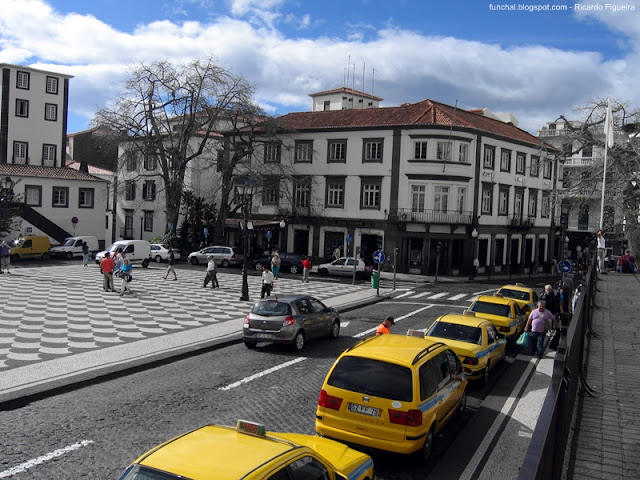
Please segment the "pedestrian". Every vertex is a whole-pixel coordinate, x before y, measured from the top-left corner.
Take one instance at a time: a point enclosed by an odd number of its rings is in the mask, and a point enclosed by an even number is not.
[[[559,290],[558,295],[560,312],[559,317],[560,321],[562,325],[567,326],[569,322],[571,316],[570,303],[570,289],[566,286],[563,285]]]
[[[175,256],[171,248],[168,252],[169,253],[168,260],[168,267],[165,274],[164,279],[166,280],[169,274],[173,272],[174,278],[173,280],[177,281],[177,276],[175,268]]]
[[[121,285],[121,289],[119,295],[121,296],[127,291],[131,294],[133,293],[128,285],[129,283],[127,278],[130,274],[132,269],[131,264],[124,251],[120,255],[120,261],[121,265],[120,267]]]
[[[113,264],[114,264],[113,268],[113,272],[112,272],[115,277],[119,276],[121,264],[121,254],[124,250],[120,247],[118,247],[115,252],[112,258]]]
[[[271,259],[271,270],[274,276],[274,279],[278,279],[281,263],[281,259],[277,250],[274,253],[273,257]]]
[[[10,248],[8,244],[3,240],[0,244],[0,273],[5,273],[10,274]]]
[[[475,278],[477,276],[480,263],[479,259],[476,256],[473,261],[473,278]]]
[[[616,270],[617,272],[622,273],[637,273],[637,266],[635,258],[631,253],[631,251],[627,249],[624,255],[620,256]]]
[[[387,316],[381,324],[377,327],[375,335],[377,336],[390,333],[390,327],[395,324],[394,317],[392,316]]]
[[[342,256],[341,251],[341,247],[339,246],[337,246],[334,251],[333,254],[333,255],[336,260],[338,259]]]
[[[107,292],[111,291],[115,291],[113,283],[113,274],[114,264],[113,260],[110,256],[110,252],[106,252],[104,257],[100,263],[100,269],[103,274],[103,289]]]
[[[86,267],[88,266],[89,258],[89,248],[87,243],[83,241],[82,248],[83,262],[83,266]]]
[[[312,268],[312,266],[311,262],[308,257],[304,257],[303,262],[302,260],[303,273],[302,282],[309,282],[309,273]]]
[[[605,267],[605,262],[606,240],[604,234],[604,229],[600,229],[597,233],[597,244],[598,266],[598,271],[603,274],[607,274]]]
[[[538,308],[532,311],[526,324],[525,331],[531,332],[531,341],[532,355],[536,353],[539,358],[541,358],[543,354],[544,339],[546,332],[548,323],[552,323],[553,327],[558,329],[558,323],[554,315],[550,311],[546,309],[544,301],[538,301]]]
[[[263,268],[262,281],[261,298],[264,298],[265,294],[269,297],[273,286],[274,276],[272,272],[266,264]]]
[[[558,316],[560,312],[560,303],[551,285],[545,285],[543,292],[540,295],[538,299],[545,302],[545,308],[549,311],[556,316]]]
[[[206,270],[206,275],[204,281],[204,287],[206,288],[210,280],[212,283],[212,288],[216,288],[220,286],[217,279],[217,266],[213,255],[209,255],[207,258],[208,262]]]

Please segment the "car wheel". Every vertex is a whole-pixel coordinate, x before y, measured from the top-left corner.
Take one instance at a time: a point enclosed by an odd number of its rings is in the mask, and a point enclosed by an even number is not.
[[[42,255],[42,259],[44,260],[48,260],[50,258],[50,254],[47,252]]]
[[[336,339],[339,337],[340,331],[340,324],[338,320],[335,320],[332,325],[330,336],[332,339]]]
[[[320,270],[319,273],[322,277],[328,276],[329,273],[328,270],[323,268],[323,269]]]
[[[304,333],[301,329],[296,335],[293,344],[294,351],[295,350],[299,352],[304,348],[305,342],[305,337]]]
[[[156,255],[155,260],[156,263],[161,263],[162,261],[162,257],[160,255]]]
[[[142,266],[143,268],[147,268],[149,264],[149,259],[147,258],[142,261]]]
[[[504,362],[506,357],[506,348],[503,348],[502,353],[502,354],[499,361],[502,362]]]
[[[263,271],[263,264],[261,262],[257,262],[256,264],[255,262],[255,270],[258,271]]]
[[[488,385],[490,374],[490,366],[488,363],[487,365],[483,372],[482,379],[482,384],[484,385]]]
[[[20,256],[17,254],[12,254],[14,255],[10,255],[10,261],[12,262],[16,262],[20,260]]]
[[[225,259],[226,260],[223,260],[221,265],[222,265],[223,268],[228,268],[230,267],[230,263],[229,260]]]
[[[430,459],[433,442],[433,428],[429,430],[424,443],[421,449],[417,453],[417,457],[421,462],[425,463]]]
[[[463,391],[463,396],[460,402],[457,413],[458,413],[460,417],[464,417],[465,409],[466,409],[467,399],[466,391]]]
[[[73,258],[73,254],[70,252],[69,251],[66,255],[66,259],[69,260],[71,260]]]
[[[292,265],[289,270],[291,274],[298,274],[300,272],[300,268],[298,266],[294,265]]]
[[[198,265],[199,262],[197,257],[195,256],[193,256],[192,258],[191,256],[190,263],[193,265]]]
[[[255,341],[251,341],[245,340],[244,342],[245,346],[249,349],[255,349],[257,345],[257,342]]]

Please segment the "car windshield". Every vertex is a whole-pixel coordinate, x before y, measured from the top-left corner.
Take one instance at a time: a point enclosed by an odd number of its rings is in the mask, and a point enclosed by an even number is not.
[[[63,246],[74,246],[75,242],[75,239],[71,238],[67,238],[64,243]]]
[[[480,301],[476,301],[469,309],[474,312],[488,314],[505,317],[511,317],[511,309],[509,305],[485,302]]]
[[[11,240],[10,245],[12,247],[20,247],[22,244],[24,240],[22,239],[16,239],[12,241]]]
[[[476,344],[481,344],[481,328],[464,325],[455,324],[443,322],[435,322],[426,334],[429,336],[453,340]]]
[[[169,473],[139,465],[133,465],[126,470],[119,478],[118,480],[172,480],[184,478],[184,477],[174,475]]]
[[[504,297],[509,298],[515,298],[513,299],[528,301],[529,299],[529,294],[530,293],[521,291],[503,288],[498,291],[498,295],[499,294]]]
[[[114,243],[108,247],[107,251],[112,252],[116,251],[118,248],[122,247],[122,245],[117,243]]]
[[[251,312],[258,315],[267,316],[280,316],[291,315],[291,307],[289,304],[275,301],[268,301],[264,302],[260,302],[255,304]]]
[[[335,387],[355,392],[383,398],[408,402],[413,401],[412,372],[409,368],[376,360],[357,357],[345,356],[337,364],[328,380],[328,384]]]

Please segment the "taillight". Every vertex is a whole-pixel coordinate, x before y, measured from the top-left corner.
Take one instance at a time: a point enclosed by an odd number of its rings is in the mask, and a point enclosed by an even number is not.
[[[410,410],[407,412],[388,409],[389,419],[392,424],[397,424],[409,426],[413,427],[422,425],[422,410]]]
[[[248,314],[245,318],[243,323],[247,326],[250,325],[250,317]]]
[[[471,365],[478,365],[478,358],[476,357],[466,357],[463,362],[464,364]]]
[[[331,408],[329,409],[339,410],[342,402],[341,398],[329,395],[327,393],[325,390],[321,390],[318,400],[318,406],[322,407]]]
[[[502,326],[498,328],[499,333],[500,332],[504,332],[508,333],[510,331],[509,327],[506,327]]]
[[[283,324],[284,327],[289,326],[295,323],[295,317],[291,316],[289,316],[284,319]]]
[[[236,256],[235,258],[235,254],[232,254],[231,259],[234,260],[235,260]]]

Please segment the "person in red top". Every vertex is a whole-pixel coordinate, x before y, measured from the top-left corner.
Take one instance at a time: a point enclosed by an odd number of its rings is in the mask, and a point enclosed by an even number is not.
[[[383,322],[377,327],[376,332],[376,336],[377,336],[390,333],[390,327],[395,324],[395,322],[393,316],[387,316]]]
[[[302,260],[303,274],[302,282],[309,282],[309,273],[312,267],[312,265],[308,257],[305,257],[303,261]]]
[[[110,256],[110,252],[106,252],[105,257],[101,260],[100,264],[100,268],[103,274],[103,287],[106,292],[115,291],[113,283],[113,275],[114,263]]]

